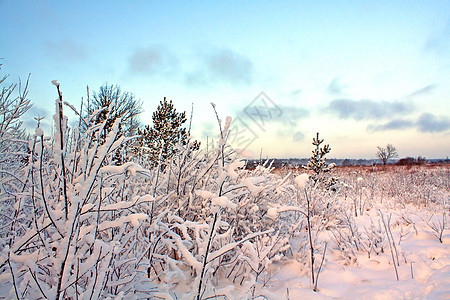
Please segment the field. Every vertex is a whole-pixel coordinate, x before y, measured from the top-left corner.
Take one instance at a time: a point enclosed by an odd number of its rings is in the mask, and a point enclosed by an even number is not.
[[[8,103],[8,96],[2,100],[6,109],[0,132],[0,297],[8,299],[257,299],[348,298],[415,298],[448,299],[450,295],[450,235],[448,229],[450,178],[448,165],[349,167],[341,168],[328,165],[324,157],[329,151],[328,145],[322,147],[318,134],[313,143],[316,147],[306,169],[273,169],[268,161],[251,170],[247,169],[245,160],[227,143],[232,119],[228,116],[223,127],[218,115],[220,138],[216,144],[202,150],[186,135],[163,154],[164,147],[154,147],[158,153],[136,143],[137,136],[128,136],[121,130],[123,122],[102,107],[79,118],[79,127],[69,128],[63,110],[62,94],[56,102],[55,131],[49,136],[37,125],[34,134],[26,135],[18,118],[31,105],[24,95]],[[154,143],[161,134],[149,139]]]
[[[245,163],[226,143],[226,136],[209,152],[193,151],[191,144],[179,145],[178,152],[168,164],[149,167],[145,156],[135,157],[120,165],[112,163],[115,151],[128,140],[118,135],[119,128],[117,120],[110,133],[101,140],[101,127],[95,126],[84,132],[73,130],[70,134],[48,137],[38,128],[29,145],[32,155],[9,156],[2,165],[1,178],[1,297],[5,299],[65,298],[70,299],[104,298],[117,299],[273,299],[334,298],[405,299],[414,298],[448,299],[450,295],[450,237],[448,225],[450,178],[448,165],[405,167],[355,167],[337,168],[316,178],[295,170],[272,170],[269,162],[252,170],[245,170]],[[333,177],[333,185],[325,185]]]
[[[302,268],[296,263],[289,264],[278,269],[280,274],[277,278],[291,299],[308,298],[332,298],[345,299],[349,298],[382,299],[448,299],[450,292],[450,237],[447,220],[449,209],[449,165],[424,165],[414,166],[338,167],[334,169],[335,175],[348,185],[350,193],[340,197],[339,204],[349,208],[337,235],[333,229],[320,231],[318,244],[332,245],[332,249],[328,248],[320,278],[320,286],[318,294],[311,292],[309,277],[298,271]],[[288,170],[274,170],[280,175]],[[278,288],[277,295],[283,292]]]

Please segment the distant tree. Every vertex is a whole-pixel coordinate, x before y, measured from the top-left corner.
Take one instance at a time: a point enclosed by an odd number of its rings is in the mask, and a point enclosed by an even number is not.
[[[145,126],[143,130],[138,129],[138,134],[142,136],[139,141],[139,146],[142,150],[142,152],[148,155],[151,165],[155,166],[159,160],[165,162],[172,157],[178,151],[176,146],[179,142],[185,146],[189,138],[189,134],[183,126],[186,121],[186,112],[178,113],[173,104],[172,100],[167,101],[165,96],[158,106],[152,117],[153,121],[153,125],[151,128],[149,125]],[[193,143],[193,149],[195,150],[199,148],[199,143],[195,140]]]
[[[104,132],[105,136],[110,131],[116,119],[121,118],[120,128],[122,135],[129,136],[135,134],[140,125],[139,122],[138,116],[142,111],[142,104],[140,100],[136,99],[132,93],[122,91],[118,85],[110,85],[106,84],[101,86],[98,92],[94,92],[92,102],[88,104],[87,111],[89,116],[99,109],[104,109],[99,113],[97,114],[94,120],[94,124],[98,124],[108,119]]]
[[[386,165],[387,161],[390,159],[398,157],[397,149],[391,144],[386,144],[388,145],[384,148],[379,146],[377,147],[378,151],[376,153],[377,157],[382,160],[383,165]]]
[[[405,157],[407,158],[402,158],[397,161],[396,165],[404,165],[402,166],[409,165],[413,165],[417,164],[417,162],[415,158],[411,157]]]
[[[131,136],[137,133],[140,124],[139,121],[138,116],[142,111],[142,104],[140,100],[136,99],[132,93],[122,91],[118,85],[110,85],[106,84],[101,86],[98,92],[94,92],[92,101],[88,101],[87,111],[87,115],[91,117],[94,113],[98,112],[95,116],[92,121],[95,124],[99,124],[106,121],[99,138],[101,143],[103,143],[106,136],[111,130],[114,123],[120,118],[119,130],[120,130],[118,138],[122,136]],[[128,156],[125,152],[126,144],[122,144],[120,148],[115,153],[113,159],[117,165],[121,165],[125,160],[126,162]]]
[[[353,165],[350,159],[344,159],[342,163],[342,166],[351,166]]]
[[[419,165],[427,163],[426,162],[426,158],[419,155],[417,158],[417,162]]]
[[[424,157],[418,156],[417,159],[412,157],[410,157],[402,158],[397,161],[396,165],[419,165],[424,164],[426,163],[426,159]]]
[[[320,147],[324,140],[319,138],[319,134],[318,132],[315,138],[313,138],[313,145],[316,147],[313,151],[307,166],[303,166],[303,168],[313,171],[313,173],[310,177],[314,182],[322,185],[326,188],[330,188],[332,186],[337,183],[337,179],[333,177],[326,176],[326,174],[330,172],[335,164],[327,165],[325,155],[329,153],[331,149],[328,144],[327,144],[322,147]]]

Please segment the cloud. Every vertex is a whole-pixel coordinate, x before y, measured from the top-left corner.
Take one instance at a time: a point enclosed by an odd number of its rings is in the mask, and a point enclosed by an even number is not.
[[[129,69],[132,74],[145,75],[165,74],[169,74],[173,72],[176,68],[178,61],[176,57],[165,47],[161,46],[149,46],[151,47],[136,50],[129,58],[128,62],[129,66]]]
[[[432,84],[424,87],[415,91],[407,96],[407,98],[411,98],[419,96],[427,95],[433,92],[437,87],[437,85],[436,84]]]
[[[31,132],[35,132],[34,131],[37,126],[37,120],[34,118],[42,118],[40,122],[40,127],[45,131],[46,135],[50,134],[52,126],[53,119],[52,118],[52,113],[46,109],[42,107],[40,107],[35,104],[33,104],[33,106],[26,113],[22,119],[23,121],[24,128],[25,128]]]
[[[356,120],[373,119],[382,119],[387,117],[391,117],[395,115],[402,115],[410,113],[414,111],[412,103],[408,102],[394,101],[390,102],[386,101],[376,101],[368,99],[357,100],[345,99],[336,99],[331,101],[326,110],[331,113],[336,115],[341,119],[352,119]]]
[[[409,120],[399,119],[394,119],[382,125],[370,125],[366,128],[370,131],[381,131],[396,130],[405,129],[413,127],[415,123]]]
[[[300,95],[303,91],[300,89],[295,89],[297,90],[293,90],[290,94],[295,97]]]
[[[419,118],[417,122],[417,126],[419,131],[424,132],[442,132],[450,129],[450,120],[447,116],[437,117],[432,114],[428,113],[423,113]]]
[[[282,113],[278,115],[275,115],[273,119],[271,119],[275,122],[278,122],[284,124],[289,124],[293,125],[297,124],[298,121],[302,119],[308,118],[310,114],[308,110],[304,108],[300,107],[292,106],[288,106],[280,105],[279,107]]]
[[[253,66],[251,62],[246,58],[236,53],[229,50],[223,50],[211,56],[208,60],[208,68],[212,75],[214,75],[223,80],[232,82],[233,83],[241,82],[250,83],[252,74]]]
[[[47,118],[51,117],[51,113],[45,108],[38,106],[35,104],[33,104],[33,105],[27,113],[27,115],[31,116],[31,118],[38,117],[42,117]]]
[[[253,70],[253,64],[249,59],[235,52],[228,49],[221,49],[201,56],[200,66],[197,69],[191,72],[186,75],[186,82],[191,85],[194,84],[207,84],[215,82],[224,82],[234,84],[249,84],[252,82]]]
[[[299,131],[298,131],[294,133],[293,137],[293,141],[296,142],[301,142],[305,140],[305,134]]]
[[[197,70],[196,71],[187,73],[185,77],[185,82],[190,86],[208,86],[212,83],[205,71]]]
[[[61,40],[47,41],[44,42],[44,51],[52,58],[61,62],[77,62],[82,61],[86,59],[87,55],[85,48],[69,39],[59,39]]]
[[[449,19],[444,27],[441,31],[434,34],[429,37],[425,43],[423,47],[424,51],[427,53],[433,53],[444,56],[448,57],[448,56],[450,52],[450,19]]]
[[[246,120],[250,124],[253,122],[264,128],[268,124],[272,124],[276,123],[291,127],[296,126],[301,119],[309,118],[310,114],[308,110],[304,108],[296,106],[277,105],[273,103],[269,103],[268,105],[263,105],[259,104],[255,105],[249,105],[243,110],[238,113],[238,116]]]
[[[400,119],[394,119],[384,124],[380,125],[369,125],[367,128],[368,131],[379,131],[400,130],[412,128],[416,128],[419,132],[442,132],[446,131],[450,129],[450,119],[444,116],[438,117],[430,113],[424,113],[415,121]]]
[[[333,95],[338,96],[343,94],[343,89],[345,89],[345,85],[341,84],[338,78],[334,78],[329,84],[327,88],[327,92]]]

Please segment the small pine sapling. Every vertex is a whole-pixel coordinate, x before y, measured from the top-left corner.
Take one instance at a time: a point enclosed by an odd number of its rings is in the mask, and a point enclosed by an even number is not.
[[[177,150],[177,144],[180,143],[186,145],[189,139],[189,133],[182,125],[187,121],[185,112],[178,113],[171,100],[167,101],[165,97],[158,106],[152,117],[153,121],[153,127],[147,126],[142,130],[138,128],[138,134],[142,136],[138,141],[138,147],[145,150],[142,151],[148,155],[153,167],[158,165],[158,161],[166,162],[176,154]],[[193,141],[191,148],[195,150],[199,149],[200,144],[196,141]]]
[[[315,138],[313,138],[312,144],[316,147],[313,151],[307,166],[302,167],[308,170],[310,170],[314,173],[309,177],[314,181],[314,185],[322,187],[329,189],[337,183],[337,178],[327,176],[334,166],[333,164],[327,165],[325,155],[329,153],[331,150],[328,143],[322,147],[320,146],[324,140],[319,138],[319,134],[318,132]]]

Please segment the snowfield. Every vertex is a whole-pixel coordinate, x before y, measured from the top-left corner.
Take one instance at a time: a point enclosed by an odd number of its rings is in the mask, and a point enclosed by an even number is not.
[[[450,299],[450,235],[447,228],[442,238],[442,243],[437,239],[436,234],[430,227],[427,222],[430,215],[426,213],[422,209],[409,206],[402,209],[394,209],[386,210],[385,213],[392,214],[392,232],[396,245],[399,257],[398,275],[400,280],[397,282],[392,259],[388,249],[382,253],[368,257],[367,253],[356,253],[355,262],[349,264],[341,263],[341,254],[335,250],[328,250],[320,277],[319,289],[317,293],[312,291],[309,277],[300,271],[304,268],[301,263],[294,261],[276,266],[273,271],[275,275],[268,285],[269,294],[261,293],[271,299],[417,299]],[[375,220],[380,219],[376,212],[368,211],[366,215],[355,218],[358,228],[366,228]],[[332,238],[324,232],[321,241],[332,244]],[[436,223],[441,222],[436,215],[432,219]],[[403,218],[407,216],[407,221]]]

